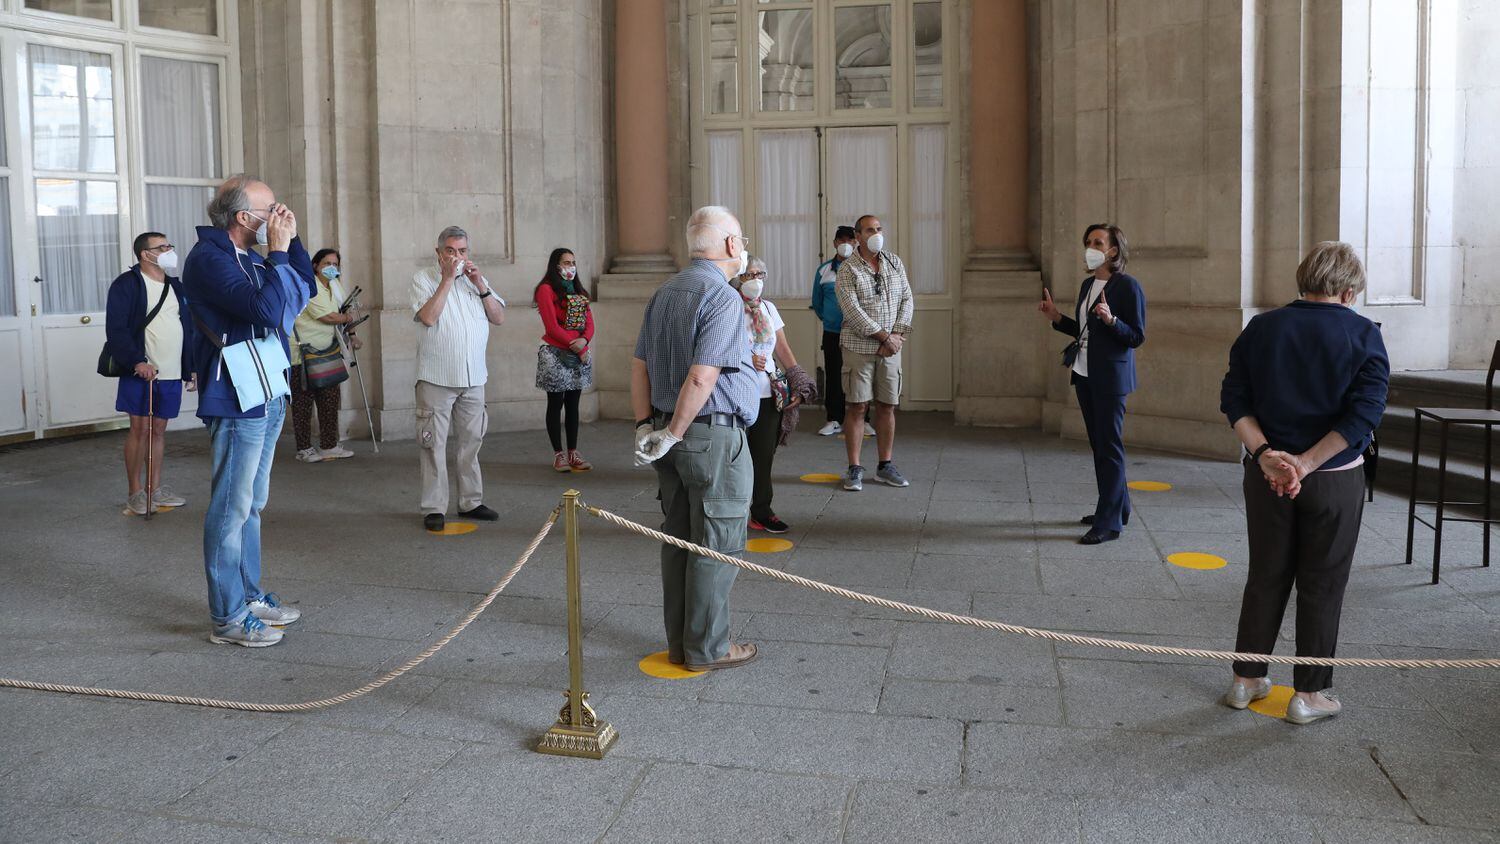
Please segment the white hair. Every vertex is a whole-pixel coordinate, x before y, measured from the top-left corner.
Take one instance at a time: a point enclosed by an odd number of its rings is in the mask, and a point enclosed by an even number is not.
[[[464,229],[456,225],[450,225],[440,232],[437,239],[437,248],[441,248],[447,245],[447,241],[451,239],[460,238],[464,239],[467,243],[469,240],[469,235]]]
[[[767,267],[766,263],[760,256],[751,254],[748,259],[747,273],[757,270],[766,271]]]
[[[722,206],[706,206],[696,210],[689,219],[686,226],[686,237],[690,255],[697,257],[706,257],[706,253],[716,251],[716,247],[728,236],[742,233],[742,228],[738,220],[730,210]]]

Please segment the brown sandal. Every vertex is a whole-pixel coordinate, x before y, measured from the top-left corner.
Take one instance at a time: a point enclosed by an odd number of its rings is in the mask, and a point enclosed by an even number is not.
[[[701,664],[686,663],[684,667],[691,671],[708,671],[739,666],[753,661],[758,655],[757,645],[736,643],[731,645],[728,651],[724,657],[711,663]]]

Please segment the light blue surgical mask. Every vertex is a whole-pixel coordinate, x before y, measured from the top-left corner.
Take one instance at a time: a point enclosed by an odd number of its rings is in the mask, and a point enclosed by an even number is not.
[[[340,269],[334,265],[327,265],[321,269],[320,274],[329,281],[333,281],[340,277]]]

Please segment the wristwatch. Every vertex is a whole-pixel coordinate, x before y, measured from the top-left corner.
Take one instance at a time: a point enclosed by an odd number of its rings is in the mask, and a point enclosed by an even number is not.
[[[1258,462],[1260,456],[1267,451],[1271,449],[1271,444],[1267,441],[1257,448],[1251,455],[1252,462]]]

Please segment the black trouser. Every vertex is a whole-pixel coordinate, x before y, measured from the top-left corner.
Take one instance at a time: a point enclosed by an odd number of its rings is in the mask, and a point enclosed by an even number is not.
[[[1126,396],[1095,392],[1088,378],[1074,375],[1073,380],[1094,460],[1098,496],[1092,526],[1097,531],[1123,531],[1123,518],[1132,511],[1126,479],[1125,454],[1123,442],[1123,424]]]
[[[746,432],[747,440],[753,465],[753,490],[751,498],[750,517],[762,524],[773,515],[772,507],[773,489],[771,477],[772,466],[780,432],[782,413],[776,408],[775,398],[762,398],[757,421]]]
[[[563,412],[566,408],[566,427],[567,449],[572,450],[577,448],[579,428],[579,409],[581,390],[571,390],[564,392],[547,392],[548,401],[545,422],[550,441],[555,452],[563,451],[562,442]]]
[[[846,412],[845,397],[842,381],[842,352],[839,343],[840,334],[824,330],[822,337],[822,349],[824,356],[824,391],[825,397],[824,401],[827,421],[843,424]]]
[[[1243,652],[1273,653],[1292,585],[1297,586],[1296,655],[1330,657],[1335,655],[1342,603],[1359,533],[1364,503],[1364,476],[1357,470],[1312,473],[1303,479],[1301,493],[1294,499],[1275,495],[1257,464],[1247,464],[1243,483],[1249,541],[1249,565],[1239,622],[1236,649]],[[1331,687],[1332,668],[1296,665],[1293,674],[1296,692],[1317,692]],[[1267,672],[1267,664],[1234,662],[1234,671],[1241,677],[1264,677]]]

